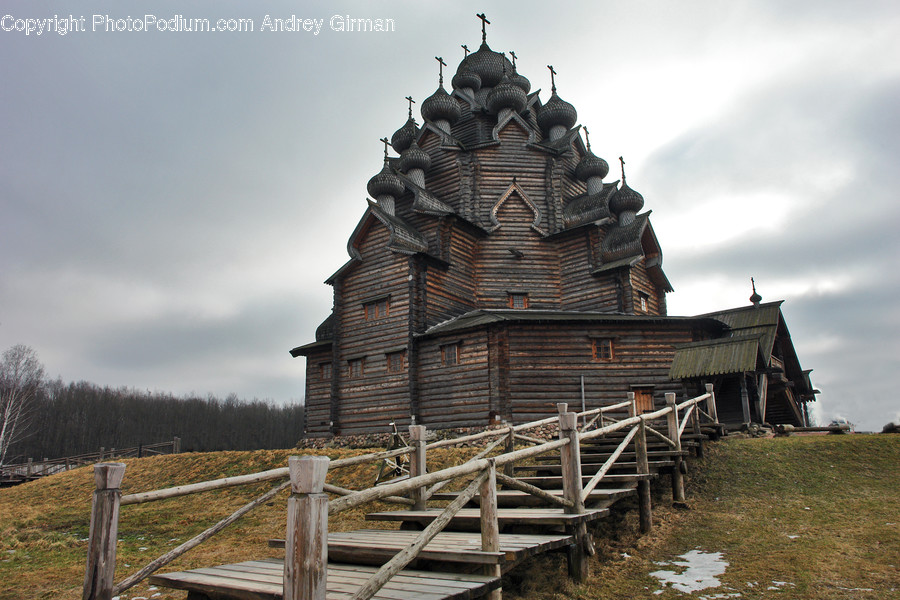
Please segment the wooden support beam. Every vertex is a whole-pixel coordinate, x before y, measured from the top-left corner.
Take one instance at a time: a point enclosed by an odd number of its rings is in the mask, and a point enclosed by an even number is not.
[[[650,533],[652,526],[652,503],[649,478],[643,477],[638,481],[639,511],[640,530],[642,534]],[[646,422],[643,418],[638,425],[638,429],[635,439],[635,446],[637,473],[643,475],[649,475],[649,464],[646,435],[647,429]],[[629,412],[632,417],[638,414],[633,393],[629,393],[629,398],[632,402]]]
[[[567,412],[567,403],[558,403],[559,421],[559,441],[568,440],[568,444],[560,448],[561,456],[561,468],[564,497],[574,505],[565,508],[566,512],[572,514],[582,514],[586,511],[581,492],[582,474],[580,456],[580,442],[577,427],[577,415],[573,412]],[[582,521],[575,528],[574,534],[575,542],[568,550],[568,567],[570,577],[577,582],[583,582],[588,577],[588,554],[591,544],[586,524]]]
[[[125,474],[126,465],[122,463],[101,463],[94,466],[95,489],[93,496],[86,569],[83,590],[83,600],[109,600],[113,597],[118,523],[121,497],[120,486]]]
[[[323,491],[329,463],[328,457],[313,456],[289,457],[291,492],[288,505],[283,583],[284,600],[326,600],[326,588],[328,537],[328,497]]]
[[[416,477],[426,474],[426,427],[421,425],[409,425],[409,443],[412,448],[409,457],[409,472],[410,478]],[[413,510],[425,510],[426,506],[425,487],[419,487],[411,490],[410,496],[413,501]]]
[[[708,382],[705,386],[708,395],[707,402],[707,411],[714,423],[718,424],[717,410],[714,389],[714,385]]]
[[[746,374],[742,373],[740,377],[741,404],[742,410],[743,424],[748,425],[751,421],[751,417],[749,401],[749,395],[746,380]]]
[[[498,519],[497,496],[497,472],[494,460],[489,460],[489,465],[480,487],[480,505],[482,552],[500,552],[500,536]],[[500,577],[502,573],[500,563],[484,566],[486,575]],[[503,594],[499,588],[489,593],[487,597],[490,600],[501,600]]]
[[[675,462],[671,476],[672,480],[673,502],[683,503],[685,500],[682,467],[683,458],[681,454],[682,447],[679,429],[678,408],[676,404],[674,393],[666,393],[666,400],[667,408],[672,409],[667,415],[667,421],[668,435],[675,443],[675,450],[677,453],[674,458]]]

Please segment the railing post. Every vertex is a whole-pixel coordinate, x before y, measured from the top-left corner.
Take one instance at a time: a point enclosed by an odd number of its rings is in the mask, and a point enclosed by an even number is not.
[[[638,474],[644,476],[639,478],[638,483],[640,532],[644,534],[649,532],[652,528],[652,507],[649,474],[649,463],[647,451],[646,432],[646,423],[643,418],[638,425],[639,430],[635,438],[636,469]],[[634,392],[628,392],[628,398],[630,402],[629,411],[629,417],[637,416],[637,412]]]
[[[292,492],[287,505],[287,521],[283,586],[283,600],[324,600],[326,596],[328,533],[328,496],[323,491],[329,463],[328,457],[315,456],[289,457],[289,470]]]
[[[173,454],[177,454],[181,452],[181,438],[177,436],[175,436],[173,440]]]
[[[30,479],[33,473],[33,458],[28,458],[27,460],[26,475],[26,479]]]
[[[409,457],[409,474],[410,478],[426,474],[426,427],[422,425],[409,425],[410,444],[413,449]],[[411,498],[414,502],[412,510],[426,510],[425,487],[420,487],[411,490]]]
[[[559,421],[559,439],[569,439],[569,443],[561,448],[561,468],[564,497],[572,502],[572,506],[564,508],[566,512],[572,514],[584,514],[585,506],[581,496],[582,488],[582,476],[579,438],[577,428],[577,415],[573,412],[568,412],[566,403],[558,403]],[[569,574],[577,583],[586,579],[588,574],[588,554],[591,543],[587,530],[586,524],[582,521],[575,528],[575,544],[568,549],[568,564]]]
[[[714,385],[708,382],[705,386],[706,390],[710,397],[707,400],[707,411],[714,423],[718,424],[717,410],[716,405],[714,389]]]
[[[504,452],[509,453],[515,451],[515,433],[513,425],[509,424],[509,429],[505,444]],[[510,477],[514,477],[514,463],[510,462],[504,465],[503,470],[504,474]]]
[[[496,481],[496,468],[494,459],[489,459],[488,476],[480,487],[480,512],[482,551],[491,552],[500,552],[500,539],[497,506]],[[500,563],[496,563],[485,566],[485,574],[498,577],[502,575]],[[501,589],[495,589],[487,596],[491,600],[501,600],[502,594]]]
[[[121,495],[120,486],[125,473],[126,465],[121,463],[101,463],[94,466],[95,489],[93,496],[86,569],[83,590],[83,600],[110,600],[113,594],[118,522]]]
[[[667,407],[672,410],[667,414],[667,422],[668,434],[674,443],[676,452],[675,461],[672,471],[672,480],[673,502],[682,503],[685,501],[684,488],[684,482],[682,470],[683,458],[681,454],[682,448],[679,432],[678,410],[674,393],[669,392],[665,394]]]

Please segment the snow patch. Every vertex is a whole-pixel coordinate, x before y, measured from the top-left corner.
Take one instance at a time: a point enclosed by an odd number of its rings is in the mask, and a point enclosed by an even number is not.
[[[660,580],[661,584],[671,587],[681,592],[690,593],[706,589],[719,587],[722,583],[716,578],[725,573],[728,563],[722,559],[723,554],[719,552],[710,553],[699,550],[692,550],[678,557],[683,559],[660,564],[678,567],[678,570],[661,570],[650,573],[650,575]],[[740,597],[730,595],[718,597]],[[661,590],[654,593],[663,593]]]

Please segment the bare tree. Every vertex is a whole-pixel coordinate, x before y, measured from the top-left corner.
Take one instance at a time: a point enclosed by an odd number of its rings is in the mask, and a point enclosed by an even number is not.
[[[4,464],[9,447],[28,433],[29,418],[33,401],[43,382],[44,370],[33,349],[20,343],[4,351],[0,365],[0,467]]]

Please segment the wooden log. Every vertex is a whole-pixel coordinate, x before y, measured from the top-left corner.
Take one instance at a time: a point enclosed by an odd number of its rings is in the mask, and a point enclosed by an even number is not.
[[[502,443],[505,443],[505,438],[501,438],[491,443],[477,454],[467,461],[467,463],[478,460],[484,457]],[[430,499],[434,494],[448,484],[451,481],[448,479],[437,483],[427,490],[425,497],[426,501]]]
[[[671,412],[667,414],[667,423],[669,436],[675,443],[675,450],[678,454],[674,456],[675,464],[672,470],[672,483],[673,501],[679,503],[685,502],[684,487],[684,483],[682,469],[681,442],[678,419],[678,408],[676,404],[674,393],[666,393],[666,403]]]
[[[650,532],[652,528],[652,502],[649,478],[641,478],[638,482],[639,512],[639,524],[641,533],[645,534]],[[638,430],[635,440],[635,448],[637,471],[640,475],[650,475],[646,435],[647,429],[646,420],[642,419],[638,426]],[[636,406],[633,402],[630,412],[632,416],[637,414]],[[628,396],[634,401],[633,393]]]
[[[93,496],[86,569],[83,590],[83,600],[112,600],[114,589],[114,575],[116,563],[116,550],[118,523],[121,495],[120,486],[125,473],[126,465],[121,463],[101,463],[94,466],[95,489]]]
[[[426,473],[426,427],[421,425],[409,425],[409,444],[412,448],[409,457],[409,474],[410,478],[421,476]],[[419,487],[411,490],[410,497],[413,501],[413,510],[425,510],[426,504],[425,487]]]
[[[324,492],[331,493],[341,496],[350,496],[358,491],[332,485],[327,483],[324,486]],[[396,496],[391,496],[380,499],[385,502],[410,506],[414,505],[412,499]]]
[[[551,494],[545,490],[501,473],[497,473],[496,476],[498,482],[509,488],[524,492],[547,501],[549,503],[565,507],[570,507],[574,505],[570,500]]]
[[[559,414],[559,431],[560,441],[568,439],[569,443],[561,447],[561,468],[564,497],[572,503],[572,507],[565,507],[566,512],[572,514],[583,514],[585,510],[581,484],[582,480],[579,435],[577,428],[577,413],[567,412],[567,403],[557,403]],[[588,555],[587,550],[590,543],[587,530],[586,524],[582,522],[576,525],[574,533],[575,543],[569,547],[567,555],[569,575],[576,582],[583,582],[588,577]]]
[[[289,457],[291,493],[288,504],[283,586],[284,600],[326,600],[326,589],[328,534],[328,496],[323,492],[329,461],[326,456]]]
[[[379,569],[353,596],[350,600],[369,600],[395,575],[413,560],[419,553],[436,535],[442,531],[463,506],[472,499],[488,475],[486,471],[474,479],[446,509],[423,530],[410,546],[401,551]]]
[[[514,428],[510,426],[506,439],[504,451],[505,453],[509,453],[515,451],[515,440],[519,437],[526,437],[524,436],[518,436],[515,432]],[[512,478],[514,466],[511,462],[504,466],[503,474]]]
[[[640,422],[631,429],[631,430],[598,470],[587,483],[581,493],[582,501],[585,502],[590,494],[608,472],[625,450],[630,442],[635,437],[639,430]]]
[[[500,533],[499,529],[496,491],[497,485],[497,474],[495,460],[489,459],[489,465],[479,489],[480,499],[480,509],[482,552],[498,552],[500,548]],[[484,573],[491,576],[500,577],[502,573],[500,563],[486,565]],[[488,600],[501,600],[502,593],[499,588],[489,593]]]

